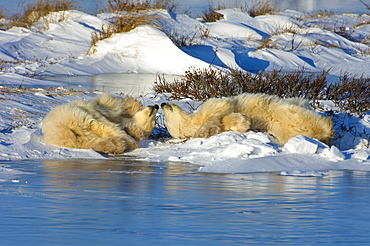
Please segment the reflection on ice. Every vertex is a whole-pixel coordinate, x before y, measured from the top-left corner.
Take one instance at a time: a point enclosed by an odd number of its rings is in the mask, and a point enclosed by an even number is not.
[[[63,245],[115,245],[119,244],[136,245],[143,244],[172,245],[175,239],[179,245],[196,245],[200,242],[208,242],[204,245],[228,245],[280,243],[286,245],[310,245],[314,243],[330,244],[334,241],[345,244],[355,241],[361,243],[368,242],[368,221],[370,217],[367,204],[370,200],[370,177],[368,172],[346,171],[325,171],[323,176],[310,177],[282,176],[278,172],[239,174],[222,174],[202,173],[197,171],[198,166],[178,162],[172,163],[137,161],[122,158],[113,160],[35,161],[9,162],[13,169],[23,171],[18,177],[19,183],[1,182],[0,200],[7,202],[1,205],[2,218],[0,222],[2,243],[7,244],[21,245],[25,242],[35,242],[39,245],[51,245],[57,242]]]
[[[97,90],[112,93],[122,93],[126,95],[137,96],[144,96],[152,92],[152,88],[156,79],[157,74],[142,74],[130,73],[126,74],[118,73],[112,73],[110,74],[100,74],[89,76],[48,76],[40,77],[40,79],[52,81],[56,81],[60,82],[60,86],[62,86],[65,88],[71,88],[75,89],[92,91]],[[173,75],[162,75],[170,81],[179,76]]]

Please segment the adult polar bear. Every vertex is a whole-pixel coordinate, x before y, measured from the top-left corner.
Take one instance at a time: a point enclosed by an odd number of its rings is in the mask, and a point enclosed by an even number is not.
[[[224,131],[229,131],[244,132],[250,130],[266,131],[273,136],[277,144],[284,145],[291,138],[298,135],[303,135],[311,138],[315,138],[325,143],[329,144],[333,135],[333,129],[331,119],[320,115],[309,108],[307,100],[295,98],[287,99],[283,99],[276,96],[264,94],[250,94],[246,93],[235,97],[231,97],[220,99],[210,99],[205,102],[200,109],[191,114],[186,112],[173,103],[162,103],[161,106],[165,116],[167,129],[172,136],[176,138],[203,137],[208,137]]]
[[[90,149],[103,153],[112,154],[121,153],[128,150],[134,149],[139,147],[138,142],[149,136],[154,128],[156,113],[159,109],[159,105],[150,106],[143,108],[142,104],[134,98],[128,97],[125,98],[117,97],[107,94],[103,94],[98,97],[89,101],[80,100],[61,105],[56,107],[49,112],[44,119],[42,129],[44,136],[44,140],[48,143],[63,147]]]

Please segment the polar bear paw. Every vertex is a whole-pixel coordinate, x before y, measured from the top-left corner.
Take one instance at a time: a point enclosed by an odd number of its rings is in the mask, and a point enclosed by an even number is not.
[[[224,131],[232,131],[236,132],[243,133],[250,129],[251,123],[249,119],[246,115],[239,113],[233,113],[224,117],[223,117],[221,121],[224,129]]]
[[[222,127],[218,124],[211,122],[210,122],[201,126],[197,131],[194,136],[196,138],[205,138],[218,134],[222,132]]]
[[[91,147],[94,150],[100,153],[109,154],[118,154],[124,152],[125,150],[137,148],[140,146],[134,141],[129,142],[119,137],[115,136],[113,137],[109,137],[101,138],[93,143]]]

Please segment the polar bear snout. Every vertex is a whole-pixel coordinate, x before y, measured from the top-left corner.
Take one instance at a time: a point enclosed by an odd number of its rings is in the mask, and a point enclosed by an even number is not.
[[[152,114],[156,114],[159,109],[159,107],[156,103],[155,105],[151,105],[147,107],[150,109],[150,113],[149,116],[154,115]]]
[[[171,110],[172,111],[173,110],[172,106],[168,103],[162,103],[161,106],[162,109],[166,109],[164,108]]]

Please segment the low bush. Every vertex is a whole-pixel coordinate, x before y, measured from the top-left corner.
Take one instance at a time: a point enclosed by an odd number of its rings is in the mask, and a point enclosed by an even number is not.
[[[367,10],[370,10],[370,4],[368,4],[364,2],[361,0],[359,1],[364,5]]]
[[[308,17],[313,18],[323,18],[333,16],[335,15],[335,12],[332,10],[319,10],[316,12],[311,14],[307,14]]]
[[[201,17],[202,18],[204,22],[215,22],[224,18],[224,15],[220,13],[218,13],[214,7],[210,6],[209,7],[206,11],[203,11],[203,13]],[[216,8],[219,9],[221,8]]]
[[[282,72],[281,70],[267,71],[260,71],[254,74],[249,72],[229,69],[217,70],[211,67],[207,68],[191,68],[181,77],[169,83],[163,76],[158,76],[154,84],[153,90],[158,93],[171,93],[171,98],[176,100],[186,98],[201,100],[205,100],[214,97],[225,97],[234,96],[243,93],[264,93],[274,95],[285,98],[296,97],[305,98],[311,100],[314,106],[319,106],[319,100],[333,100],[340,109],[361,115],[370,110],[370,78],[359,78],[345,74],[338,83],[329,83],[328,74],[329,70],[325,70],[318,74],[312,73],[307,73],[303,68],[293,72]]]
[[[5,12],[4,14],[5,10],[6,9],[0,8],[0,9],[0,20],[5,19]]]
[[[8,28],[14,27],[15,26],[28,28],[37,22],[49,15],[50,13],[69,10],[76,9],[76,2],[71,0],[38,0],[32,4],[30,3],[25,6],[22,13],[17,13],[10,17],[10,24]],[[58,19],[52,19],[55,17],[49,17],[49,19],[45,19],[45,23],[50,23],[63,21],[65,17],[64,15],[58,15]]]
[[[265,0],[267,1],[260,0],[258,1],[254,1],[251,6],[246,6],[247,11],[250,16],[253,17],[259,16],[261,15],[272,14],[276,12],[276,7],[271,1]]]
[[[174,12],[177,6],[174,2],[173,0],[153,0],[155,1],[147,0],[143,1],[137,0],[108,0],[108,4],[107,11],[110,12],[137,12],[150,9],[166,9],[170,11],[170,12]]]
[[[327,89],[327,98],[334,101],[337,106],[343,110],[355,113],[361,116],[362,115],[370,110],[370,78],[365,78],[362,76],[351,76],[348,72],[340,76],[340,81],[336,83],[330,84]]]

